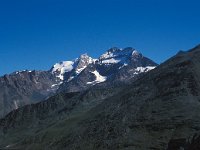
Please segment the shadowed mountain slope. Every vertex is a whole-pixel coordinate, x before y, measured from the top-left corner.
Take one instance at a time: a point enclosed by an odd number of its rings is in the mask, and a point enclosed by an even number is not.
[[[103,83],[104,88],[109,86],[113,87],[119,84],[125,84],[129,83],[129,79],[133,80],[142,74],[146,72],[155,68],[157,64],[134,49],[129,47],[124,49],[112,48],[107,51],[98,59],[94,59],[90,57],[86,54],[81,55],[80,57],[72,61],[64,61],[57,63],[48,71],[30,71],[26,70],[22,71],[18,71],[11,74],[0,77],[0,118],[4,117],[7,114],[11,111],[19,108],[25,105],[32,104],[39,102],[57,93],[65,91],[66,92],[80,92],[100,83]]]
[[[11,111],[18,108],[28,104],[35,103],[36,103],[43,100],[47,97],[55,93],[56,89],[52,88],[52,85],[60,83],[59,82],[59,80],[54,75],[47,71],[30,71],[24,70],[26,71],[21,71],[15,72],[9,75],[5,75],[2,77],[0,77],[0,118],[4,116]]]
[[[187,52],[180,52],[175,56],[159,66],[155,69],[147,73],[131,84],[120,88],[102,89],[89,89],[83,93],[60,94],[47,100],[47,101],[24,107],[9,114],[3,119],[0,120],[1,135],[0,140],[0,146],[5,148],[28,149],[45,149],[50,150],[79,149],[84,150],[95,149],[146,150],[163,150],[161,149],[176,150],[182,149],[189,150],[196,150],[199,148],[200,116],[200,46],[198,46]]]

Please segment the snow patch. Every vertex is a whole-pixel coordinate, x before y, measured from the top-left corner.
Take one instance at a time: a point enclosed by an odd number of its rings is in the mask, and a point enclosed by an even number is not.
[[[96,71],[90,72],[92,73],[96,76],[96,80],[91,82],[87,82],[87,84],[95,84],[99,83],[104,82],[107,80],[107,77],[100,75],[98,71],[94,70]]]
[[[27,72],[31,73],[33,71],[27,70],[23,70],[21,71],[17,71],[13,73],[18,74],[25,72]]]
[[[145,67],[138,67],[134,70],[136,71],[135,74],[144,73],[142,72],[147,72],[156,68],[156,66],[149,66]]]
[[[17,101],[14,101],[15,110],[16,109],[18,109]]]
[[[60,80],[64,80],[64,74],[68,72],[71,72],[72,70],[76,71],[69,77],[68,82],[72,80],[75,76],[79,75],[89,64],[94,63],[95,60],[96,62],[96,60],[90,57],[86,54],[82,54],[80,57],[72,61],[64,61],[60,63],[56,63],[53,67],[52,69],[52,73],[56,74],[56,75]]]
[[[56,76],[62,80],[64,80],[64,73],[69,72],[72,70],[73,70],[74,66],[74,62],[72,61],[64,61],[60,63],[56,63],[53,67],[52,73],[57,72],[59,72],[59,75]]]
[[[53,84],[51,87],[53,88],[54,87],[58,85],[59,84]]]
[[[128,66],[128,64],[127,63],[123,64],[123,65],[118,68],[121,69],[126,66]]]
[[[88,66],[83,66],[82,68],[76,69],[76,73],[79,74]]]
[[[112,59],[103,60],[102,63],[105,64],[113,64],[118,63],[122,60],[116,60],[118,59],[110,58]]]

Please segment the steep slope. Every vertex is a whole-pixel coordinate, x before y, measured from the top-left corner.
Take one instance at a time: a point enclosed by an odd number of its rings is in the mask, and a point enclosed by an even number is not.
[[[131,79],[135,79],[141,74],[153,69],[157,66],[157,64],[151,60],[147,58],[140,53],[134,49],[130,47],[124,49],[120,49],[115,47],[110,49],[106,52],[106,53],[100,56],[99,59],[93,59],[93,61],[88,61],[92,63],[87,63],[87,67],[84,69],[77,75],[71,80],[65,80],[63,84],[60,86],[58,91],[73,92],[75,92],[86,89],[97,84],[102,83],[100,86],[109,86],[118,84],[122,84],[129,83],[130,78]]]
[[[38,102],[55,93],[55,89],[52,85],[58,84],[60,82],[54,75],[49,72],[45,71],[28,71],[24,70],[26,71],[21,71],[15,72],[9,75],[5,75],[2,77],[0,77],[0,117],[4,116],[5,115],[12,110],[28,104],[34,103]]]
[[[183,149],[188,150],[199,150],[200,116],[200,46],[199,46],[187,52],[181,52],[158,67],[144,75],[130,85],[119,89],[102,89],[98,92],[92,89],[69,98],[61,97],[52,98],[46,101],[39,104],[24,107],[11,113],[4,118],[0,120],[1,133],[0,144],[2,147],[23,149],[98,149],[124,149],[145,150],[149,149],[156,150],[160,150],[164,149],[173,150]],[[61,107],[57,107],[59,101],[65,101],[68,103],[61,103]],[[52,99],[55,102],[51,103]]]
[[[60,93],[52,97],[45,101],[40,102],[36,104],[28,105],[13,111],[6,116],[5,118],[0,120],[0,148],[11,149],[15,147],[14,149],[25,149],[21,146],[18,146],[19,141],[23,142],[25,145],[29,143],[33,140],[32,138],[28,138],[35,134],[40,133],[46,130],[47,128],[52,127],[60,123],[65,126],[65,122],[71,120],[70,126],[75,124],[73,120],[80,117],[92,108],[93,108],[99,104],[107,98],[110,97],[120,91],[122,87],[121,88],[99,89],[93,89],[81,92],[73,93]],[[56,131],[54,137],[57,138],[61,132],[63,133],[68,132],[68,129],[61,130],[59,128],[54,131]],[[42,146],[32,146],[36,149],[46,149]],[[34,136],[34,140],[37,140],[37,137]],[[27,141],[23,140],[27,139]]]
[[[200,74],[200,49],[198,47],[187,53],[180,53],[176,56],[149,73],[118,94],[105,101],[90,112],[91,116],[81,121],[81,125],[63,138],[56,144],[64,146],[62,142],[67,143],[66,147],[73,149],[73,148],[90,149],[136,149],[140,150],[153,149],[191,149],[192,145],[192,139],[196,139],[198,136],[200,128],[200,114],[199,110],[200,102],[200,84],[199,80]],[[78,137],[85,137],[79,140]]]
[[[125,83],[130,78],[135,78],[141,73],[146,72],[156,67],[158,65],[147,58],[143,56],[132,48],[121,49],[113,48],[109,50],[98,59],[94,59],[90,57],[86,54],[81,55],[80,57],[72,61],[64,61],[56,64],[48,71],[21,71],[15,72],[11,74],[0,77],[0,105],[0,118],[4,116],[11,111],[25,105],[35,103],[45,99],[50,96],[51,96],[57,92],[58,93],[63,91],[70,92],[79,92],[87,89],[99,83],[106,82],[100,86],[115,86],[115,82]]]
[[[56,74],[56,76],[62,80],[66,81],[67,82],[71,80],[75,77],[79,75],[79,73],[81,73],[89,64],[94,63],[95,59],[93,59],[86,54],[81,55],[79,58],[78,58],[73,61],[65,61],[58,63],[57,63],[53,66],[51,70],[52,74]]]

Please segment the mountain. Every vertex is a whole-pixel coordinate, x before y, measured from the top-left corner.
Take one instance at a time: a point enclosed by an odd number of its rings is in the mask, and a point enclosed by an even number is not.
[[[178,150],[182,149],[187,150],[199,150],[200,148],[200,63],[200,45],[186,52],[180,52],[176,55],[154,69],[146,73],[128,85],[124,85],[119,87],[99,88],[89,88],[85,91],[73,93],[62,92],[52,97],[45,101],[35,104],[25,106],[10,113],[4,118],[0,120],[0,146],[5,149],[49,149],[53,150],[76,149],[86,150],[93,149],[114,149],[125,150],[129,149],[140,150]]]
[[[55,93],[56,89],[52,86],[59,83],[60,82],[54,75],[47,71],[29,71],[25,70],[23,71],[18,71],[13,73],[9,75],[5,75],[1,77],[0,78],[0,117],[4,116],[12,110],[28,104],[35,103],[36,103]]]
[[[87,89],[99,83],[104,83],[100,86],[116,86],[116,82],[121,84],[126,82],[130,79],[135,79],[140,74],[148,71],[156,67],[158,65],[151,60],[143,56],[138,52],[132,48],[119,49],[117,48],[112,48],[97,59],[93,59],[86,54],[81,55],[80,57],[72,61],[65,61],[55,64],[50,70],[46,71],[30,71],[26,70],[22,71],[18,71],[11,74],[0,77],[0,118],[4,116],[13,110],[21,107],[25,105],[30,104],[36,103],[46,99],[51,96],[55,94],[63,91],[68,92],[79,92]]]
[[[84,54],[82,55],[78,58],[73,61],[62,61],[64,62],[57,63],[52,67],[51,71],[53,74],[57,74],[55,75],[62,80],[70,81],[71,80],[76,76],[82,72],[87,66],[95,61],[95,60],[90,57],[86,54]]]
[[[129,80],[134,78],[135,79],[141,74],[153,69],[157,66],[157,64],[151,60],[145,57],[140,53],[134,49],[130,47],[124,49],[120,49],[115,47],[110,49],[106,52],[106,53],[102,55],[97,59],[93,59],[89,56],[85,55],[81,57],[83,59],[75,60],[73,67],[67,66],[70,68],[74,68],[69,71],[67,70],[64,76],[65,79],[63,83],[59,88],[58,91],[72,92],[76,92],[78,91],[87,89],[92,86],[96,84],[105,86],[106,87],[109,85],[113,86],[113,85],[117,84],[128,83]],[[57,65],[53,68],[54,71],[57,66]],[[81,64],[75,62],[82,62]],[[58,69],[61,70],[63,69]]]

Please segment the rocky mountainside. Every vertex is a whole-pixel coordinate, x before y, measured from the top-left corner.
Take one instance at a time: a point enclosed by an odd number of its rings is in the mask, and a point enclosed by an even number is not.
[[[26,71],[21,71],[15,72],[9,75],[5,75],[1,77],[0,78],[0,117],[4,116],[5,115],[12,110],[28,104],[35,103],[45,99],[47,97],[55,93],[56,89],[51,86],[57,84],[60,82],[54,75],[47,71],[30,71],[24,70]]]
[[[0,120],[0,146],[5,149],[50,149],[54,150],[75,149],[91,150],[96,149],[116,149],[125,150],[129,149],[140,150],[178,150],[182,149],[187,150],[200,150],[200,143],[200,83],[200,46],[198,46],[187,52],[180,52],[175,56],[170,59],[153,70],[145,74],[127,86],[97,89],[91,88],[83,92],[75,93],[61,93],[42,102],[36,104],[25,106],[8,114],[6,117]]]
[[[61,73],[57,76],[61,76],[64,80],[62,85],[60,85],[58,91],[72,92],[76,92],[82,90],[84,90],[92,86],[97,84],[106,87],[109,85],[114,86],[112,85],[123,83],[128,83],[130,79],[136,79],[139,75],[155,68],[157,64],[151,60],[147,58],[140,53],[134,49],[130,47],[124,49],[120,49],[115,47],[108,50],[105,54],[101,55],[98,59],[93,59],[87,55],[82,55],[79,59],[74,62],[71,62],[72,66],[64,67],[57,69],[59,65],[55,65],[52,70],[60,70],[57,72]],[[62,70],[66,70],[64,74]],[[63,62],[67,64],[70,62]],[[63,63],[60,65],[63,66]]]
[[[108,86],[114,86],[114,82],[119,82],[124,83],[128,81],[128,79],[135,79],[140,74],[148,71],[158,66],[153,61],[143,56],[132,48],[119,49],[117,48],[113,48],[109,50],[98,59],[94,59],[90,57],[86,54],[81,55],[81,56],[73,61],[64,61],[60,63],[56,63],[49,71],[18,71],[11,74],[0,77],[0,118],[4,116],[11,111],[18,108],[28,104],[32,104],[43,100],[50,96],[54,95],[55,93],[64,91],[69,92],[79,92],[97,84],[105,82],[105,83],[101,85]]]

